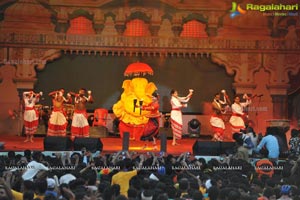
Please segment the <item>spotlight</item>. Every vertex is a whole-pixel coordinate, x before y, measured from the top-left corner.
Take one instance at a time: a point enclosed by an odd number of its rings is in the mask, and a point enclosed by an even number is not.
[[[193,119],[189,121],[188,124],[188,132],[190,135],[190,137],[198,137],[200,136],[201,124],[199,121],[200,120],[194,119]]]

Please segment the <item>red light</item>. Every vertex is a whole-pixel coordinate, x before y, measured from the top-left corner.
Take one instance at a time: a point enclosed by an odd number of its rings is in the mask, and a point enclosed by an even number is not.
[[[191,20],[183,25],[183,31],[182,31],[180,36],[183,37],[192,37],[201,38],[208,37],[206,32],[205,31],[205,27],[206,25],[196,20]]]
[[[149,28],[148,30],[148,26],[143,20],[137,19],[136,19],[129,21],[126,25],[126,29],[124,33],[124,36],[145,36],[150,35]]]
[[[95,34],[95,32],[93,28],[92,21],[88,19],[85,17],[82,16],[80,17],[75,18],[70,21],[70,27],[67,32],[67,34]]]

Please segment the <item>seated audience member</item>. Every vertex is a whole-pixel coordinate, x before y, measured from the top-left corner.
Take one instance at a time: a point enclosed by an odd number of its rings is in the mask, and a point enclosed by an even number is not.
[[[233,135],[234,140],[235,139],[237,147],[237,151],[234,156],[234,158],[244,160],[248,162],[249,162],[249,154],[248,149],[244,146],[244,142],[242,138],[242,137],[238,136],[242,134],[236,133]],[[234,135],[237,134],[239,135]]]
[[[280,152],[279,148],[279,144],[277,138],[274,136],[269,132],[266,133],[266,134],[259,143],[257,147],[253,150],[258,154],[263,147],[268,151],[268,153],[267,157],[270,159],[277,160],[279,157]]]

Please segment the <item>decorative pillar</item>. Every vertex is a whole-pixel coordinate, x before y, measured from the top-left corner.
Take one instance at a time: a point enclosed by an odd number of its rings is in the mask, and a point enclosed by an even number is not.
[[[175,36],[175,37],[179,37],[183,29],[183,27],[182,26],[174,25],[176,26],[172,26],[172,30]]]
[[[160,26],[158,25],[152,25],[148,28],[150,29],[151,36],[158,36],[158,33],[160,29]]]
[[[68,18],[69,12],[68,14],[68,9],[67,9],[64,7],[58,7],[57,10],[57,21],[55,29],[55,32],[62,33],[66,33],[70,26],[69,22],[68,22],[69,20],[69,16]]]
[[[57,22],[55,29],[55,32],[62,33],[66,33],[70,26],[68,22],[66,21],[59,21],[61,22]]]
[[[273,117],[276,119],[286,119],[287,117],[287,96],[285,95],[271,95],[273,104]]]
[[[300,64],[300,59],[298,55],[294,54],[265,54],[263,58],[264,63],[263,64],[264,68],[269,72],[270,76],[269,84],[267,84],[267,88],[268,88],[272,97],[273,105],[273,117],[279,119],[287,119],[288,116],[287,91],[290,86],[289,84],[289,74],[295,75],[298,73]]]
[[[158,36],[159,30],[160,30],[161,18],[161,14],[160,14],[158,9],[154,9],[152,12],[152,16],[150,16],[151,18],[151,24],[149,28],[151,35],[152,36],[156,36],[154,37]]]
[[[208,36],[215,37],[213,36],[217,36],[218,32],[218,29],[219,17],[215,11],[212,11],[208,13],[209,19],[208,17],[207,29],[206,29]]]
[[[267,85],[267,87],[269,90],[272,98],[273,106],[273,118],[276,119],[287,119],[288,117],[288,110],[287,91],[289,87],[289,85],[287,84],[283,84],[277,85],[273,84],[271,85]]]
[[[97,9],[95,10],[94,11],[94,20],[93,27],[96,33],[97,34],[101,34],[102,30],[103,32],[104,26],[104,16],[101,10]]]
[[[182,24],[182,18],[181,14],[177,13],[176,13],[173,20],[172,29],[173,32],[175,37],[179,37],[183,29]]]
[[[117,30],[118,34],[118,35],[122,36],[126,28],[126,23],[125,25],[126,18],[125,18],[127,10],[128,9],[124,10],[125,9],[121,7],[120,9],[119,7],[118,13],[115,20],[115,29]]]
[[[117,22],[115,26],[116,29],[119,36],[122,36],[125,30],[126,26],[121,22]]]

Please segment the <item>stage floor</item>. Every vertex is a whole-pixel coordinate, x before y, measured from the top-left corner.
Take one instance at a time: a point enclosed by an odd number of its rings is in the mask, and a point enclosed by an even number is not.
[[[0,137],[0,142],[4,143],[4,148],[0,151],[23,151],[27,149],[32,150],[44,151],[44,137],[35,137],[33,143],[28,142],[24,142],[25,137],[19,136],[6,135]],[[179,145],[172,146],[172,139],[167,139],[167,153],[177,155],[179,155],[184,152],[193,152],[193,146],[196,141],[208,141],[208,138],[184,138],[178,141]],[[109,153],[116,152],[122,150],[122,139],[118,137],[104,137],[100,138],[103,145],[103,153]],[[160,140],[157,140],[157,150],[153,149],[153,145],[152,142],[136,141],[129,141],[129,151],[146,152],[150,151],[155,152],[160,152]],[[146,143],[148,147],[144,148],[144,146]]]

